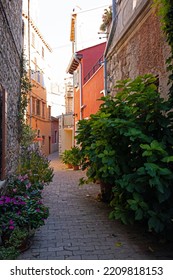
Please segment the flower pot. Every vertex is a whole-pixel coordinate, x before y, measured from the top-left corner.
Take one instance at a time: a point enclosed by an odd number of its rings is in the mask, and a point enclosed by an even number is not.
[[[74,168],[73,167],[71,164],[67,164],[67,168],[70,169]]]
[[[30,236],[28,236],[22,240],[21,239],[21,243],[18,247],[17,245],[16,248],[19,252],[23,252],[29,249],[32,243],[32,241],[33,235],[29,237]],[[4,234],[3,233],[1,237],[2,241],[2,244],[3,246],[8,248],[9,236],[8,236]]]
[[[31,239],[29,238],[25,239],[27,240],[23,240],[22,244],[20,245],[18,249],[21,253],[27,250],[31,247],[32,243]]]
[[[79,170],[79,166],[77,165],[75,166],[73,166],[73,170]]]

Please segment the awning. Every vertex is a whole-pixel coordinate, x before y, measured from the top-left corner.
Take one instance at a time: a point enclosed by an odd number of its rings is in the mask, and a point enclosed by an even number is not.
[[[78,67],[81,60],[83,56],[84,55],[75,53],[72,57],[68,66],[66,72],[70,74],[74,74],[73,73]]]

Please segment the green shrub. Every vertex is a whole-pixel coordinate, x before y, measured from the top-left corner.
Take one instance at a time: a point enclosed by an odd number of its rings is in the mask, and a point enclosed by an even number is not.
[[[71,151],[69,150],[65,150],[62,154],[62,162],[65,164],[69,164],[70,166],[71,162],[71,156],[72,158]]]
[[[69,150],[65,150],[62,154],[62,159],[63,163],[72,165],[73,166],[80,166],[81,164],[82,159],[82,155],[79,147],[75,146],[73,147]]]
[[[33,145],[27,146],[23,146],[21,147],[20,158],[20,163],[18,171],[19,174],[23,175],[28,174],[31,183],[36,183],[40,184],[40,182],[44,183],[45,184],[49,184],[52,180],[54,175],[53,172],[53,168],[50,167],[50,162],[46,156],[40,151],[38,146],[37,146]]]
[[[128,80],[118,81],[116,86],[117,92],[115,97],[109,96],[101,98],[104,102],[101,106],[99,112],[94,115],[88,120],[83,120],[79,122],[77,141],[81,146],[81,151],[85,160],[83,161],[82,168],[87,170],[88,181],[99,180],[114,185],[113,192],[114,198],[111,203],[113,210],[110,216],[116,219],[120,219],[125,223],[133,223],[136,221],[144,221],[148,223],[148,228],[156,232],[162,232],[172,227],[173,209],[172,201],[173,197],[172,185],[173,175],[173,148],[172,125],[171,118],[173,113],[168,113],[170,103],[161,98],[156,85],[156,78],[149,74],[142,76],[137,77],[135,80],[126,79]]]
[[[0,246],[0,260],[15,260],[18,256],[19,255],[19,251],[17,251],[15,247],[11,246],[13,247],[9,247],[7,248],[3,246]]]

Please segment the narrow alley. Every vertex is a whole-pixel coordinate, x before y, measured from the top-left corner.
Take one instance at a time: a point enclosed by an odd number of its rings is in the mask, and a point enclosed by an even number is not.
[[[19,256],[18,260],[71,260],[112,260],[116,259],[121,260],[146,259],[171,259],[171,250],[169,245],[169,251],[162,245],[156,248],[152,241],[142,229],[126,226],[117,221],[111,221],[108,217],[110,210],[109,206],[99,201],[97,198],[99,191],[99,185],[95,184],[82,186],[78,186],[78,181],[80,177],[84,176],[83,171],[79,171],[67,170],[65,166],[59,160],[56,152],[49,157],[55,173],[53,182],[45,188],[44,196],[45,202],[50,208],[50,215],[45,225],[40,228],[35,235],[31,247]]]

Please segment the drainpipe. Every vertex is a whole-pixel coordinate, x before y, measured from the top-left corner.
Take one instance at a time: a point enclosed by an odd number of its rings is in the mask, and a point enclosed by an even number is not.
[[[105,50],[104,55],[104,88],[105,96],[108,95],[107,82],[107,59],[106,57],[110,46],[112,42],[113,37],[116,29],[117,11],[117,0],[112,0],[112,22],[111,31],[109,35]]]
[[[82,120],[82,111],[83,97],[82,99],[83,95],[82,80],[82,64],[78,57],[76,53],[74,55],[75,60],[79,63],[79,83],[80,97],[80,120]]]
[[[105,56],[104,61],[104,95],[106,96],[108,94],[107,87],[107,60]]]
[[[115,18],[117,13],[117,0],[112,0],[112,20],[114,21]]]

